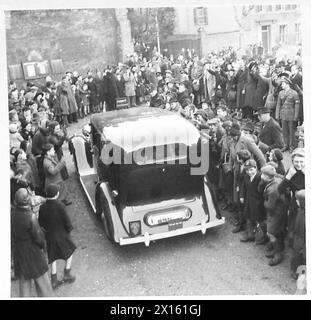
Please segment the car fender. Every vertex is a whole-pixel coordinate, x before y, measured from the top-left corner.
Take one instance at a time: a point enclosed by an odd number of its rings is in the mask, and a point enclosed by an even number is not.
[[[111,188],[107,182],[103,182],[99,184],[99,189],[107,200],[111,215],[112,225],[113,223],[114,235],[114,239],[112,239],[116,242],[120,242],[120,238],[123,237],[128,237],[129,235],[124,228],[114,202],[114,198],[112,194]]]

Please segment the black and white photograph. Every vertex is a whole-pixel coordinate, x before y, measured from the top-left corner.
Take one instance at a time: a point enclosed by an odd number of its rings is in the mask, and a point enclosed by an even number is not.
[[[307,152],[305,133],[311,92],[307,89],[309,58],[307,47],[311,9],[307,1],[242,1],[238,2],[196,1],[130,1],[95,1],[71,3],[35,1],[31,4],[14,1],[1,4],[2,90],[1,136],[4,140],[1,167],[3,171],[3,218],[7,227],[1,239],[6,241],[8,273],[4,273],[8,299],[69,298],[138,299],[163,297],[208,299],[212,297],[294,297],[307,298],[307,227],[305,209],[305,171]]]

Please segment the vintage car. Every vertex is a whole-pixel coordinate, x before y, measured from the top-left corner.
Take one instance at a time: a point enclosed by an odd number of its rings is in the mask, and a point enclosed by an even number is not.
[[[190,153],[202,154],[202,145],[208,145],[208,139],[203,139],[198,129],[191,123],[181,116],[172,112],[160,109],[147,107],[137,107],[128,109],[113,111],[91,115],[89,137],[75,135],[70,140],[70,146],[82,186],[95,213],[102,221],[105,234],[112,241],[121,245],[143,243],[147,246],[154,240],[200,231],[204,234],[208,228],[223,224],[225,220],[221,217],[205,174],[191,171],[198,168],[198,164],[192,166]]]

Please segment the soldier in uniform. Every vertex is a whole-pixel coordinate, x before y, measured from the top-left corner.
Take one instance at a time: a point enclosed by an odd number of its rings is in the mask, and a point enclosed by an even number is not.
[[[295,90],[291,89],[290,86],[292,83],[288,76],[284,72],[281,76],[281,83],[282,89],[279,94],[277,103],[276,108],[276,119],[281,120],[283,132],[284,144],[285,144],[282,150],[283,152],[287,150],[291,152],[295,149],[295,124],[298,120],[299,114],[300,102],[298,94]]]

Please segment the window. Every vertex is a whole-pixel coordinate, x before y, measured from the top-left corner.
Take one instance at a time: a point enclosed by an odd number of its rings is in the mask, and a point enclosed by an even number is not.
[[[293,5],[291,6],[292,10],[295,10],[297,7],[297,5]]]
[[[284,8],[285,6],[285,10],[291,10],[291,5],[285,5]]]
[[[256,5],[256,12],[261,12],[263,10],[263,6],[262,5],[258,5],[257,7]]]
[[[297,44],[301,42],[301,25],[300,23],[296,23],[295,26],[295,39]]]
[[[271,12],[272,10],[272,5],[268,5],[267,7],[266,5],[266,10],[267,12]]]
[[[276,5],[275,8],[276,11],[282,10],[281,9],[282,6],[280,5]]]
[[[208,8],[200,7],[196,7],[198,8],[194,8],[194,24],[199,26],[206,25],[208,24],[207,9]]]
[[[282,43],[286,43],[287,39],[287,25],[280,25],[279,30],[279,34],[280,42]]]

